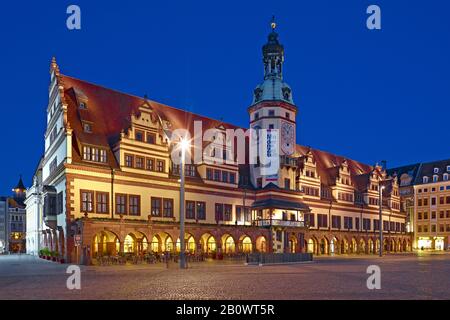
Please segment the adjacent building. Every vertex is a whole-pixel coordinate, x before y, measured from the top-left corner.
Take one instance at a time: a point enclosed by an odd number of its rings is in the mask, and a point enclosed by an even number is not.
[[[414,243],[414,248],[422,250],[450,250],[450,159],[445,160],[416,164],[398,168],[390,169],[391,174],[398,175],[400,182],[400,192],[405,195],[402,201],[403,205],[411,219],[413,225]]]
[[[400,197],[397,177],[390,176],[382,166],[370,165],[296,143],[297,106],[294,102],[293,91],[284,80],[284,50],[274,25],[262,50],[264,71],[263,81],[253,90],[253,100],[248,108],[249,125],[257,134],[244,135],[247,129],[168,106],[158,102],[109,89],[61,73],[55,58],[51,62],[45,150],[26,200],[29,225],[27,231],[34,244],[30,254],[45,246],[58,253],[68,261],[79,262],[84,258],[121,253],[140,253],[152,251],[179,251],[180,165],[173,159],[178,147],[177,130],[184,130],[193,138],[200,125],[202,132],[209,130],[214,133],[200,143],[200,158],[194,158],[197,151],[192,145],[185,168],[186,180],[185,190],[186,250],[193,252],[232,254],[242,252],[310,252],[321,254],[376,253],[379,247],[378,231],[381,226],[385,234],[383,246],[389,251],[406,251],[411,249],[411,240],[406,228],[406,214],[400,210]],[[267,174],[267,163],[262,162],[262,149],[277,169]],[[244,146],[244,161],[239,160],[236,150],[240,141]],[[229,141],[223,138],[230,131],[243,137],[234,136]],[[382,186],[384,191],[381,204],[378,197]],[[379,207],[382,206],[383,220],[379,221]],[[255,144],[258,152],[252,155],[251,148]]]
[[[7,225],[8,205],[8,198],[4,196],[0,197],[0,254],[5,253],[8,247],[7,245],[8,239]]]

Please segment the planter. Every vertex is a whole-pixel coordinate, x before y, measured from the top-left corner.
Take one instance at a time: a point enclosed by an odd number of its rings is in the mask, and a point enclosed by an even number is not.
[[[46,256],[45,258],[46,260],[50,260],[52,258],[50,256]]]
[[[55,262],[57,261],[57,258],[56,257],[52,257],[52,261]]]
[[[62,264],[66,263],[65,262],[65,261],[62,257],[62,260],[61,258],[59,262]]]

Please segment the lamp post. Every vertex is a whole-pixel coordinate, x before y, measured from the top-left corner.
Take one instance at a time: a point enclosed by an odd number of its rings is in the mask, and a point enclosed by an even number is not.
[[[382,257],[383,245],[383,232],[382,213],[382,194],[385,187],[384,186],[380,186],[379,199],[379,235],[380,239],[379,256]]]
[[[180,143],[181,155],[180,178],[180,268],[182,269],[186,268],[185,245],[185,186],[185,160],[186,150],[189,146],[188,140],[181,139]]]

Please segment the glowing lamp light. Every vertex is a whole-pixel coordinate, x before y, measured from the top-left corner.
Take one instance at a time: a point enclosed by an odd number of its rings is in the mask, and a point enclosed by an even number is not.
[[[186,151],[189,147],[189,141],[187,139],[183,138],[180,141],[180,146],[181,150]]]

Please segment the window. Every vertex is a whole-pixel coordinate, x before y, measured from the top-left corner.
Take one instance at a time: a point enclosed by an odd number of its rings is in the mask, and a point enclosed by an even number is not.
[[[428,178],[429,177],[425,176],[423,178],[423,183],[428,183]]]
[[[93,212],[93,198],[94,198],[93,194],[94,192],[92,191],[82,190],[80,191],[81,195],[81,211],[84,212]]]
[[[339,216],[332,215],[332,228],[335,228],[340,229],[341,227],[341,217]]]
[[[186,176],[195,177],[196,175],[195,166],[190,164],[186,164],[185,167],[185,174]]]
[[[232,205],[226,204],[224,206],[224,220],[227,221],[232,221]]]
[[[129,215],[138,216],[140,215],[140,196],[138,195],[130,195],[129,198]]]
[[[64,205],[63,196],[64,191],[62,191],[58,193],[57,197],[57,201],[56,205],[57,209],[57,214],[62,214],[63,212],[63,203]],[[22,220],[22,217],[20,217],[20,220]]]
[[[227,183],[228,181],[228,172],[226,171],[222,171],[222,182],[223,182]]]
[[[439,173],[439,168],[434,168],[433,172],[436,174]]]
[[[449,171],[450,173],[450,165],[447,165],[446,169],[448,173]]]
[[[206,179],[211,180],[213,180],[213,170],[211,168],[207,168],[206,171]]]
[[[161,204],[162,200],[161,198],[151,197],[151,215],[154,216],[161,217]]]
[[[274,129],[274,125],[273,124],[269,124],[269,130],[273,130]]]
[[[449,179],[449,176],[446,172],[443,176],[443,180],[446,181],[450,180]]]
[[[100,149],[100,162],[105,163],[107,162],[107,159],[106,150],[102,149]]]
[[[326,214],[318,214],[317,219],[318,217],[318,226],[319,228],[323,227],[324,228],[328,227],[328,218]]]
[[[146,161],[146,170],[150,171],[154,171],[154,159],[150,158],[147,158]]]
[[[206,203],[204,202],[196,202],[196,209],[197,219],[200,220],[205,220],[206,218]]]
[[[433,182],[437,182],[438,180],[438,175],[433,175]]]
[[[156,135],[152,133],[147,133],[147,143],[152,144],[156,144]]]
[[[268,113],[269,116],[272,117],[275,115],[275,111],[273,110],[269,110]]]
[[[127,195],[123,194],[116,194],[116,214],[122,215],[126,215],[127,213]]]
[[[223,219],[223,211],[224,207],[223,204],[220,204],[216,203],[215,206],[215,217],[216,221],[222,221]]]
[[[431,200],[431,205],[434,206],[436,205],[436,197],[432,197]]]
[[[417,220],[418,218],[418,220],[422,220],[422,212],[418,212]]]
[[[137,130],[135,132],[135,140],[138,141],[142,141],[140,142],[144,141],[144,132]]]
[[[290,114],[291,113],[287,112],[286,111],[285,116],[287,119],[290,119]]]
[[[284,188],[288,190],[290,189],[290,180],[289,178],[285,178],[284,181]]]
[[[109,211],[109,207],[108,202],[109,198],[109,194],[104,192],[96,192],[96,212],[101,214],[108,213]]]
[[[214,181],[220,181],[221,173],[221,171],[219,170],[214,170]]]
[[[371,220],[367,218],[363,218],[363,230],[368,231],[372,230],[371,229]]]
[[[164,160],[157,160],[157,165],[156,169],[158,169],[155,171],[160,172],[164,172]]]
[[[440,219],[446,218],[445,217],[444,211],[440,211],[439,216]]]
[[[136,156],[136,163],[135,167],[139,169],[144,169],[144,157],[138,156]]]
[[[133,166],[133,158],[135,158],[131,155],[127,155],[126,153],[125,158],[125,166],[128,167],[132,168]]]
[[[55,157],[51,162],[49,165],[49,172],[52,173],[56,170],[57,166],[57,157]]]
[[[256,120],[259,119],[259,114],[257,111],[254,115],[254,119]]]
[[[79,109],[87,109],[87,104],[84,102],[80,102],[79,105]]]
[[[99,149],[97,148],[91,148],[91,161],[98,162],[99,162]]]
[[[376,219],[374,219],[373,222],[373,230],[375,231],[379,231],[380,229],[380,220]]]
[[[347,229],[353,229],[353,218],[351,217],[344,217],[344,228]],[[359,223],[359,220],[358,221]]]
[[[433,211],[431,213],[431,219],[436,219],[436,213],[437,212]]]
[[[235,180],[236,176],[235,173],[229,173],[229,183],[234,184],[236,183],[236,178]]]
[[[185,212],[186,219],[195,219],[195,202],[193,201],[188,201],[187,199],[186,203],[186,207]]]
[[[166,217],[173,217],[173,199],[163,199],[163,216]]]
[[[55,126],[51,132],[50,135],[50,144],[52,144],[55,140],[57,136],[57,127]]]
[[[90,123],[84,122],[83,125],[83,131],[87,133],[91,133],[92,131],[92,125]]]
[[[84,146],[83,149],[83,160],[87,160],[90,161],[91,159],[91,148],[86,146]]]
[[[309,223],[310,228],[315,226],[315,217],[314,213],[307,213],[309,214],[305,214],[305,222]]]

